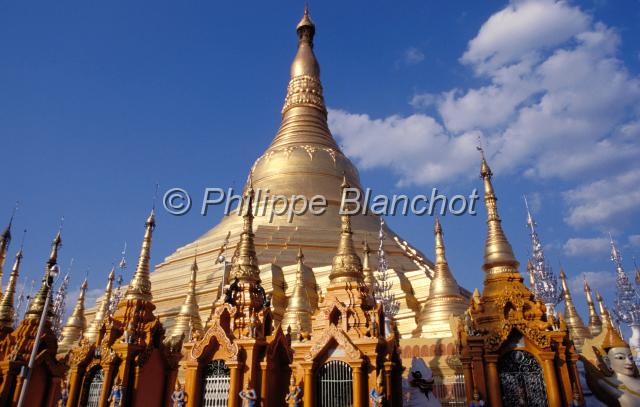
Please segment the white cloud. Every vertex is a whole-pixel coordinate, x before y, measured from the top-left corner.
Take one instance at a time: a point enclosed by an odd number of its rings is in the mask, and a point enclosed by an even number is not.
[[[345,153],[357,160],[359,167],[366,169],[381,166],[390,167],[400,177],[399,184],[425,184],[444,180],[453,176],[461,176],[465,173],[469,163],[477,163],[478,154],[475,150],[476,134],[468,133],[455,137],[447,135],[440,124],[431,117],[421,114],[415,114],[407,117],[393,116],[382,119],[373,119],[365,114],[352,114],[341,110],[329,109],[329,124],[333,132],[340,136]]]
[[[545,0],[531,0],[527,1],[514,1],[504,9],[491,16],[488,21],[484,23],[476,37],[469,42],[468,49],[461,58],[462,62],[473,65],[478,73],[483,73],[500,67],[539,50],[548,48],[561,44],[587,28],[590,18],[578,9],[569,5],[565,1]]]
[[[417,64],[421,62],[425,59],[425,56],[423,52],[419,49],[415,47],[409,47],[404,53],[404,63],[408,65],[413,65]]]
[[[596,257],[604,255],[609,252],[609,239],[603,237],[601,238],[569,238],[562,248],[567,256],[585,256]]]
[[[568,224],[579,227],[583,226],[621,224],[627,223],[627,218],[632,212],[637,210],[640,203],[640,167],[612,177],[603,179],[574,188],[564,193],[564,198],[569,207],[569,212],[565,219]]]
[[[633,235],[629,235],[628,237],[629,245],[633,247],[640,247],[640,234],[635,234]]]
[[[589,271],[580,273],[569,278],[568,285],[573,297],[582,293],[584,293],[584,279],[586,279],[589,285],[592,290],[597,290],[603,295],[611,294],[615,293],[616,277],[615,273],[606,271],[594,272]]]
[[[474,70],[482,84],[468,89],[455,88],[437,95],[430,93],[413,95],[411,105],[416,108],[436,107],[440,117],[436,118],[423,114],[372,119],[368,116],[342,111],[331,120],[332,129],[349,147],[346,152],[367,168],[380,167],[392,168],[399,176],[402,183],[424,184],[435,181],[448,181],[475,175],[474,136],[481,133],[494,170],[503,174],[520,174],[534,178],[566,181],[567,191],[564,195],[569,211],[565,221],[574,226],[601,226],[615,217],[636,210],[640,184],[636,179],[637,158],[640,154],[640,77],[630,73],[617,55],[621,38],[615,30],[593,20],[590,15],[566,1],[542,0],[516,0],[489,18],[470,42],[460,61]],[[372,146],[385,146],[382,152],[372,152]],[[607,182],[623,188],[617,191],[608,187]]]

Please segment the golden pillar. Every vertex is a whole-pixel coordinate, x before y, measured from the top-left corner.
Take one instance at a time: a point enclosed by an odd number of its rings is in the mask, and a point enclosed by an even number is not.
[[[80,390],[80,384],[81,380],[84,375],[78,374],[78,370],[76,366],[76,368],[71,368],[69,374],[69,378],[68,387],[69,385],[67,405],[70,406],[75,406],[78,402]]]
[[[548,401],[550,407],[563,407],[562,398],[560,392],[560,388],[556,373],[554,360],[555,356],[555,352],[539,352],[539,355],[542,360],[542,366],[546,388]]]
[[[361,363],[357,365],[352,366],[353,388],[353,407],[364,407],[362,391],[363,386],[362,379],[362,370]]]
[[[497,363],[498,359],[498,355],[493,354],[491,355],[485,355],[485,366],[487,382],[487,391],[488,395],[489,405],[493,407],[502,407],[501,389],[498,370]]]
[[[304,406],[312,407],[314,402],[313,381],[313,375],[312,364],[303,365],[304,373],[304,385],[303,402]]]
[[[185,365],[185,388],[184,390],[187,396],[187,401],[186,405],[189,407],[195,407],[200,405],[201,393],[201,388],[200,390],[201,383],[199,372],[201,370],[198,362],[187,362]]]
[[[238,377],[242,368],[241,364],[237,362],[227,364],[230,370],[230,378],[229,401],[229,407],[239,407],[239,393],[242,389],[241,388],[241,382]]]
[[[487,388],[486,383],[485,376],[483,372],[484,368],[483,359],[483,353],[481,349],[476,349],[470,351],[472,363],[472,380],[476,387],[480,395],[484,400],[488,400],[488,392],[491,390]]]
[[[473,398],[473,394],[475,386],[473,378],[473,373],[471,364],[472,362],[472,358],[467,356],[460,358],[463,366],[463,373],[465,385],[465,395],[467,399],[467,403],[470,403]]]
[[[384,364],[385,394],[388,401],[391,402],[392,398],[393,391],[392,384],[392,376],[393,362],[389,361],[385,361]],[[365,396],[369,397],[368,396],[370,390],[368,388]]]
[[[268,362],[264,361],[260,363],[261,369],[261,380],[260,397],[261,405],[265,407],[271,404],[269,401],[268,388],[267,367],[267,363]],[[281,380],[284,378],[280,379]]]

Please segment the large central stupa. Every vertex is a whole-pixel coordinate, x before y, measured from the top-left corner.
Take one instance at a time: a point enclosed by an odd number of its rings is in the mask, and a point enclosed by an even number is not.
[[[313,51],[314,25],[306,11],[298,26],[298,50],[291,67],[291,75],[282,111],[281,125],[268,148],[255,162],[249,172],[255,190],[269,191],[271,195],[304,195],[309,198],[315,195],[322,195],[327,198],[328,210],[322,215],[306,214],[294,217],[290,223],[285,215],[272,217],[270,212],[259,207],[254,220],[255,242],[262,283],[267,293],[272,293],[274,317],[277,324],[282,317],[295,284],[298,250],[304,254],[304,271],[308,277],[308,290],[314,306],[328,283],[328,277],[338,244],[340,231],[340,217],[338,213],[343,176],[352,187],[362,187],[358,172],[352,162],[343,154],[328,128],[326,107],[320,77],[320,68]],[[230,263],[243,227],[243,218],[234,213],[223,218],[219,224],[194,241],[179,248],[156,267],[151,276],[156,315],[160,316],[166,328],[170,329],[188,291],[192,265],[196,254],[199,267],[196,286],[198,304],[203,322],[209,318],[212,306],[219,297],[224,263],[217,260],[222,253]],[[429,294],[434,271],[433,264],[418,250],[385,227],[384,246],[396,300],[400,302],[400,310],[396,316],[397,326],[403,338],[424,336],[431,332],[436,336],[451,336],[446,309],[437,308],[443,314],[432,330],[421,326],[421,312]],[[369,265],[373,269],[377,268],[377,250],[380,219],[373,215],[359,215],[352,218],[355,242],[367,242],[374,248]],[[470,293],[460,289],[460,294],[468,298]],[[425,222],[425,232],[431,229],[430,223]]]

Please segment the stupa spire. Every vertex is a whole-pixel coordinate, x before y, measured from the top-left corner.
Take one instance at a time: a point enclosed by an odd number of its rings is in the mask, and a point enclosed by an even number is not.
[[[16,209],[14,209],[8,224],[0,236],[0,294],[2,291],[2,284],[3,270],[6,260],[8,248],[12,237],[11,234],[11,229]]]
[[[70,349],[81,337],[87,326],[85,314],[85,297],[87,286],[87,278],[85,278],[80,287],[80,292],[73,310],[66,323],[62,329],[61,336],[58,346],[58,353],[64,353]]]
[[[61,227],[57,233],[52,243],[50,255],[46,263],[44,275],[41,287],[34,297],[28,310],[25,315],[25,319],[40,319],[42,312],[46,312],[47,316],[47,321],[50,321],[53,316],[52,309],[52,302],[51,299],[47,310],[43,310],[47,296],[52,296],[52,287],[49,286],[49,274],[52,268],[57,267],[58,252],[62,241],[61,236]]]
[[[459,287],[449,268],[445,253],[445,248],[442,229],[439,219],[436,217],[434,228],[435,244],[435,267],[434,276],[431,283],[429,293],[429,298],[440,296],[456,296],[460,295]]]
[[[488,227],[484,253],[484,261],[483,268],[485,272],[491,275],[506,273],[519,273],[517,271],[519,264],[515,257],[511,246],[502,228],[500,218],[497,207],[497,198],[491,181],[493,174],[487,162],[483,152],[482,157],[480,173],[484,183],[484,199],[487,212],[487,223]]]
[[[253,212],[254,191],[251,178],[251,176],[242,201],[247,203],[245,208],[243,204],[245,212],[243,215],[243,230],[240,236],[240,240],[237,247],[237,256],[234,255],[233,263],[231,269],[231,276],[236,277],[242,281],[247,281],[256,282],[260,281],[259,270],[254,241],[253,224],[254,217]]]
[[[591,337],[588,329],[584,325],[582,319],[576,309],[566,280],[566,273],[561,268],[560,275],[561,284],[564,293],[565,307],[564,317],[571,337],[579,348],[585,340]]]
[[[368,242],[365,240],[363,244],[363,254],[362,261],[363,265],[364,281],[371,295],[374,295],[376,281],[373,270],[370,266],[370,255],[371,251]]]
[[[196,253],[193,263],[191,267],[191,271],[188,291],[179,313],[176,318],[175,324],[172,330],[170,337],[185,335],[186,340],[189,340],[195,336],[200,337],[203,332],[203,327],[199,312],[196,294],[196,286],[198,267]]]
[[[429,295],[422,309],[419,319],[419,330],[423,333],[427,333],[431,334],[438,329],[442,331],[439,335],[450,336],[450,328],[448,323],[451,315],[458,316],[464,314],[469,305],[467,299],[461,295],[459,287],[450,269],[446,258],[442,227],[438,218],[436,217],[434,227],[435,249],[435,265],[434,275],[429,288]]]
[[[328,128],[327,121],[327,111],[323,96],[323,90],[320,78],[320,67],[313,50],[313,42],[316,30],[309,13],[308,7],[305,6],[303,17],[296,27],[298,39],[298,49],[291,66],[291,78],[288,85],[287,92],[282,110],[282,121],[281,126],[271,145],[271,149],[293,144],[315,144],[338,150],[338,147]]]
[[[107,283],[101,303],[97,309],[93,320],[84,334],[85,339],[91,342],[95,342],[102,325],[106,316],[108,316],[109,306],[111,299],[113,286],[113,282],[115,277],[115,264],[109,274]]]
[[[145,232],[136,270],[125,294],[124,299],[129,300],[151,301],[152,299],[150,276],[150,269],[149,265],[152,240],[152,235],[156,225],[155,220],[155,211],[153,208],[145,223]]]
[[[283,330],[286,331],[289,327],[291,328],[292,338],[296,338],[300,332],[311,332],[311,318],[313,311],[307,290],[307,282],[305,276],[303,264],[304,264],[304,256],[300,247],[299,249],[297,259],[296,281],[284,315],[282,321]]]
[[[592,295],[591,289],[588,283],[586,278],[584,278],[584,290],[587,302],[589,314],[589,328],[591,335],[595,337],[602,331],[602,327],[603,323],[599,315],[597,314]]]
[[[8,331],[13,329],[15,318],[14,297],[21,263],[23,256],[22,246],[16,254],[15,259],[6,289],[0,301],[0,331]]]
[[[341,215],[341,230],[340,239],[336,255],[333,260],[331,272],[329,276],[330,283],[339,282],[355,282],[364,283],[363,268],[360,258],[356,253],[352,237],[351,220],[351,215],[348,214],[348,208],[344,208],[346,209]],[[343,180],[341,187],[343,191],[350,187],[345,176]]]
[[[604,302],[603,298],[598,291],[599,290],[595,290],[596,298],[596,300],[598,303],[599,310],[601,317],[603,325],[604,326],[610,325],[613,326],[613,321],[609,312]]]

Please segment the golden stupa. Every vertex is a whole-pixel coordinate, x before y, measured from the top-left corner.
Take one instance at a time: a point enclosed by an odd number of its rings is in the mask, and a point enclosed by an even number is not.
[[[305,317],[308,306],[314,309],[326,293],[333,259],[339,246],[341,186],[343,182],[353,187],[363,188],[357,169],[343,153],[329,130],[318,61],[313,52],[314,24],[306,12],[297,27],[298,49],[292,64],[280,127],[268,148],[252,165],[247,178],[256,192],[253,225],[255,247],[262,286],[272,298],[271,306],[276,327],[287,314],[287,324],[295,331],[308,325]],[[432,278],[437,274],[434,265],[418,250],[383,225],[385,238],[383,245],[394,296],[401,306],[394,320],[407,352],[402,357],[442,355],[445,346],[447,354],[453,354],[455,335],[447,322],[452,315],[459,316],[471,293],[459,287],[445,264],[439,269],[442,283],[437,292],[454,300],[435,300],[439,304],[427,318],[423,308],[429,296]],[[202,321],[208,321],[214,304],[221,299],[220,288],[232,279],[231,258],[237,248],[243,228],[243,219],[237,211],[222,218],[216,226],[192,242],[180,247],[157,266],[150,276],[155,313],[161,320],[167,332],[171,332],[177,316],[190,289],[189,280],[194,254],[197,248],[199,270],[195,287],[197,304]],[[327,211],[319,216],[308,212],[288,220],[287,215],[273,216],[271,209],[258,196],[267,192],[271,195],[303,195],[309,198],[319,194],[327,199]],[[378,216],[360,213],[352,217],[353,240],[358,246],[378,236],[381,223]],[[368,284],[378,265],[375,250],[370,256],[368,247],[363,260]],[[287,311],[288,304],[302,305],[301,309]],[[86,313],[90,321],[93,317],[93,310]],[[448,337],[446,343],[439,342],[439,337]],[[439,331],[435,336],[423,333]],[[304,263],[297,253],[304,253]],[[307,298],[300,300],[303,292]],[[429,222],[425,220],[425,231]]]

